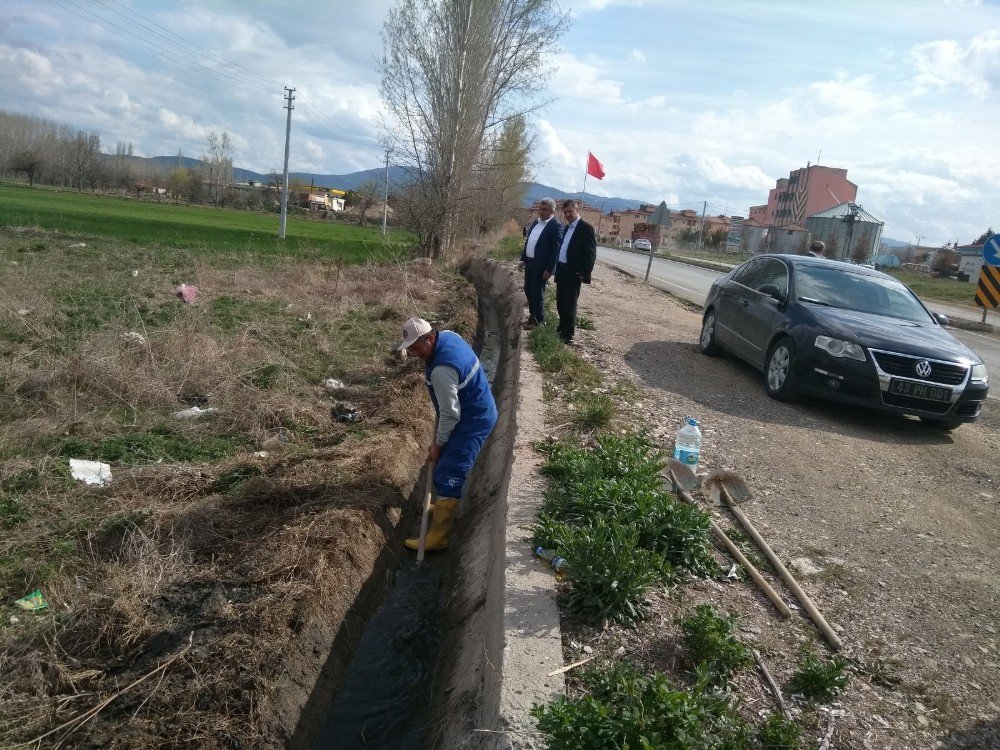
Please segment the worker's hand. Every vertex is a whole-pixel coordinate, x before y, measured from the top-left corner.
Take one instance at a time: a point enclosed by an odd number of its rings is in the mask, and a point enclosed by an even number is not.
[[[542,272],[542,277],[543,281],[547,281],[550,277],[551,275],[549,271],[546,270]]]
[[[442,454],[443,447],[438,445],[435,442],[431,447],[428,452],[427,459],[427,463],[437,464]]]

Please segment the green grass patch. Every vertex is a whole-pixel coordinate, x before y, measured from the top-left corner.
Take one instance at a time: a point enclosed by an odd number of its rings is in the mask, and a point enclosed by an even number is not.
[[[588,317],[581,315],[577,317],[576,326],[578,329],[591,331],[595,330],[595,325],[592,319]]]
[[[544,500],[537,517],[533,537],[534,545],[555,550],[570,563],[566,578],[572,586],[562,602],[569,610],[593,621],[606,619],[632,625],[645,616],[647,591],[656,581],[671,582],[683,574],[710,575],[718,571],[708,536],[709,516],[695,507],[679,502],[665,491],[659,474],[665,459],[645,437],[604,435],[598,438],[593,450],[564,442],[547,445],[548,457],[542,469],[548,480]]]
[[[974,283],[964,282],[949,278],[935,278],[928,275],[912,271],[900,270],[891,270],[887,272],[905,284],[920,298],[971,306],[974,302],[976,286]]]
[[[736,618],[719,613],[711,604],[701,604],[681,619],[680,624],[683,635],[681,643],[691,662],[704,671],[708,680],[713,683],[725,684],[733,674],[749,665],[752,661],[752,655],[749,649],[734,636]]]
[[[612,422],[616,413],[616,408],[612,399],[607,394],[589,394],[575,401],[576,410],[573,417],[574,423],[580,430],[593,430],[606,427]]]
[[[801,725],[792,719],[786,719],[779,711],[769,715],[762,726],[758,730],[758,745],[764,750],[803,750],[804,746],[803,739],[803,729]]]
[[[808,650],[803,656],[798,667],[789,682],[789,690],[803,696],[808,700],[820,702],[828,702],[843,692],[849,681],[847,670],[847,661],[839,655],[828,658],[821,657]]]
[[[152,463],[160,461],[194,463],[210,463],[232,455],[246,444],[244,438],[230,435],[197,435],[180,432],[164,426],[157,426],[149,431],[120,435],[97,441],[91,441],[75,437],[58,439],[57,451],[62,457],[105,461],[104,462],[130,465]]]
[[[254,255],[277,255],[336,256],[350,262],[361,262],[374,256],[403,252],[413,243],[408,233],[393,229],[386,242],[377,228],[288,217],[286,238],[283,242],[277,236],[279,218],[277,214],[129,199],[4,183],[0,188],[0,226],[35,227],[77,235],[120,238],[137,245],[193,249]],[[43,252],[43,248],[31,247],[30,252]]]
[[[621,663],[609,667],[586,670],[579,678],[587,693],[581,697],[557,699],[549,704],[535,706],[531,709],[539,730],[546,736],[549,750],[601,750],[613,748],[632,748],[639,750],[739,750],[753,747],[753,729],[739,716],[733,699],[724,694],[701,690],[689,691],[675,685],[661,672],[646,674],[631,664]]]
[[[506,235],[496,244],[490,252],[490,255],[497,260],[506,261],[518,260],[522,253],[524,246],[524,239],[519,235]]]
[[[601,377],[597,368],[582,359],[561,341],[554,324],[550,322],[532,330],[529,336],[529,345],[543,373],[556,376],[565,387],[591,389],[600,385]]]

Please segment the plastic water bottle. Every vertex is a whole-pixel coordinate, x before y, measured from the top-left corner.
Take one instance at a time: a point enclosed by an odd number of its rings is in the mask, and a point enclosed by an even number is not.
[[[688,417],[685,425],[676,432],[674,458],[693,468],[698,464],[702,440],[697,420]]]
[[[569,565],[567,561],[553,552],[542,547],[537,547],[534,551],[535,556],[549,563],[550,567],[554,570],[558,577],[564,576]]]

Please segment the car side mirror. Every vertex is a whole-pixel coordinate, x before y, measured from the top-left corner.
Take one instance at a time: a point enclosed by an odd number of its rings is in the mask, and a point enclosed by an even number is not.
[[[775,300],[782,304],[785,300],[784,296],[778,288],[775,285],[767,284],[760,287],[758,291],[763,294]]]
[[[948,327],[950,324],[949,318],[945,315],[941,313],[931,313],[940,326],[944,327]]]

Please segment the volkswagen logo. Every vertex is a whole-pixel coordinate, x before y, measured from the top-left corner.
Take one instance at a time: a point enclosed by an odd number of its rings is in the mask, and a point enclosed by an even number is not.
[[[922,360],[916,363],[915,368],[916,374],[922,378],[926,378],[930,376],[932,372],[932,365],[926,360]]]

